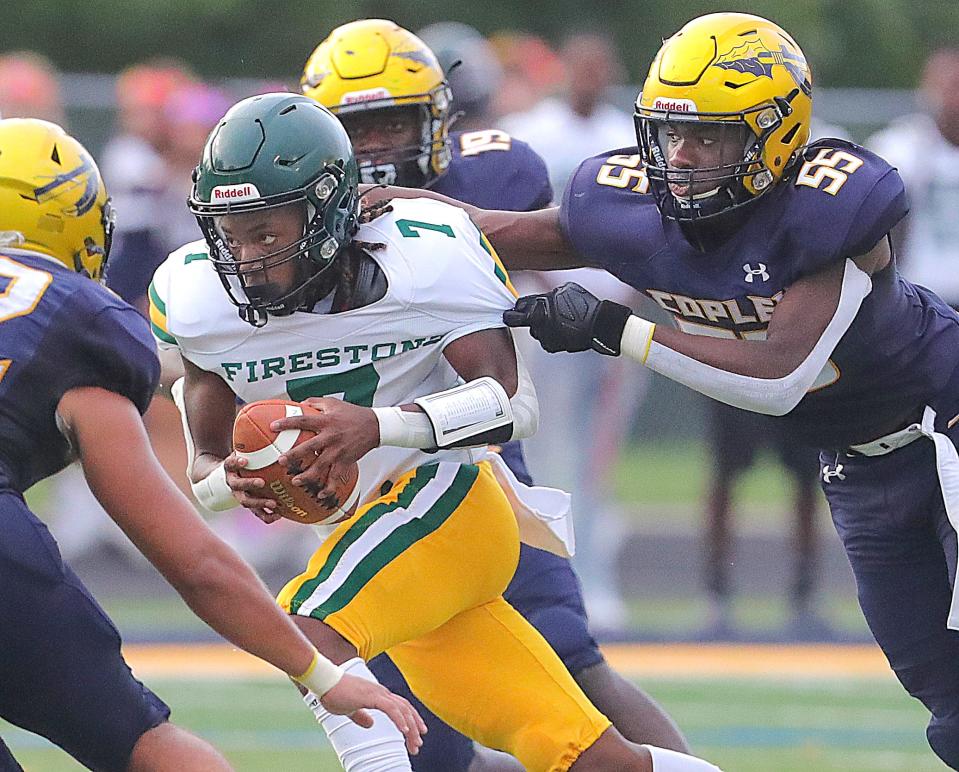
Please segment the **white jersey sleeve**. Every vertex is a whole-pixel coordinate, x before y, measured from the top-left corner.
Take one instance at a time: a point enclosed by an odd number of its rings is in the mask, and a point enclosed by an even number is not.
[[[167,303],[170,296],[171,261],[177,253],[173,253],[157,268],[148,288],[149,314],[150,326],[159,348],[167,350],[179,348],[176,338],[169,332],[169,322],[167,316]]]
[[[207,245],[202,239],[187,244],[170,254],[155,272],[148,291],[151,328],[160,346],[164,348],[177,348],[183,356],[197,364],[197,355],[228,349],[247,338],[253,329],[239,318],[235,307],[230,301],[210,260]]]
[[[409,280],[408,293],[404,300],[419,313],[447,323],[448,331],[444,336],[442,346],[473,332],[505,326],[502,320],[503,311],[513,307],[517,294],[501,261],[487,239],[462,209],[429,199],[406,199],[393,201],[393,212],[371,223],[378,236],[394,247],[407,265]]]

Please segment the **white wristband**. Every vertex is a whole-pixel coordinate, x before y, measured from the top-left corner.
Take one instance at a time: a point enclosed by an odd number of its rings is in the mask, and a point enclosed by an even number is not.
[[[223,463],[219,463],[206,477],[199,481],[191,484],[191,489],[198,502],[207,509],[213,511],[223,511],[237,507],[238,503],[226,479],[226,473]]]
[[[627,320],[623,332],[620,345],[621,353],[643,364],[646,363],[655,328],[655,324],[632,314]]]
[[[299,676],[293,676],[293,678],[316,695],[321,698],[331,689],[339,683],[345,673],[342,667],[338,666],[314,649],[313,659],[306,672]]]
[[[381,407],[372,409],[379,423],[380,439],[380,446],[388,446],[423,449],[436,447],[432,425],[426,413],[404,411],[399,407]]]

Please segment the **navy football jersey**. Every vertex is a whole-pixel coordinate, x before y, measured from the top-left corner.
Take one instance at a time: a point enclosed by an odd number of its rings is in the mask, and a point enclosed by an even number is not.
[[[516,211],[530,211],[544,208],[551,202],[552,192],[545,162],[530,146],[500,130],[491,129],[469,132],[453,132],[450,136],[452,151],[452,159],[447,171],[430,186],[431,190],[469,204],[482,208]]]
[[[155,344],[147,322],[138,312],[100,285],[73,272],[52,259],[22,250],[4,249],[0,251],[0,441],[0,486],[22,491],[67,465],[72,458],[70,447],[56,426],[55,411],[63,394],[75,387],[96,386],[128,396],[142,414],[148,406],[160,376]]]
[[[838,140],[820,140],[805,150],[795,171],[753,205],[740,229],[724,243],[700,252],[686,241],[678,224],[661,216],[634,148],[590,158],[580,166],[566,189],[559,218],[566,237],[587,262],[603,268],[647,295],[670,314],[680,328],[688,333],[743,339],[763,338],[771,315],[790,285],[834,262],[870,251],[908,211],[901,177],[885,161],[861,147]],[[934,294],[901,278],[894,263],[872,277],[873,289],[812,388],[793,411],[782,418],[798,440],[822,449],[839,449],[903,427],[892,425],[929,403],[945,421],[959,410],[959,390],[952,388],[959,361],[959,317]]]

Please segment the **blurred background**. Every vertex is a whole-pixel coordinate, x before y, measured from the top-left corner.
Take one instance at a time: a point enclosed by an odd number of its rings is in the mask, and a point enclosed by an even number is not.
[[[547,161],[556,199],[581,158],[634,144],[630,108],[662,39],[702,12],[734,10],[765,15],[792,33],[814,70],[814,132],[868,144],[901,168],[914,205],[910,229],[901,234],[900,267],[959,304],[959,4],[953,0],[755,0],[643,0],[585,3],[575,0],[443,4],[434,0],[281,0],[150,0],[7,0],[0,36],[0,115],[42,117],[62,123],[94,153],[118,208],[121,250],[111,259],[127,268],[113,288],[143,310],[151,270],[170,250],[200,235],[184,204],[193,167],[208,132],[233,101],[262,91],[295,90],[309,52],[337,25],[362,17],[389,18],[424,37],[450,73],[460,128],[503,128],[532,145]],[[636,368],[601,362],[586,384],[576,375],[576,360],[542,361],[532,350],[545,432],[527,448],[531,470],[537,481],[573,490],[580,551],[576,560],[596,636],[605,642],[724,644],[869,644],[871,639],[857,608],[853,580],[818,487],[818,459],[764,423],[711,407],[703,397]],[[50,523],[67,557],[112,614],[129,642],[215,641],[99,510],[75,469],[30,491],[31,501]],[[796,723],[795,701],[767,699],[747,690],[792,690],[764,681],[718,693],[717,704],[747,696],[766,721],[783,708],[780,745],[799,748],[796,769],[935,769],[922,747],[922,721],[880,666],[863,692],[888,696],[888,704],[855,707],[878,718],[873,733],[829,739],[829,712],[840,697],[826,690],[818,724],[797,736],[781,734]],[[242,510],[208,517],[215,528],[253,562],[273,590],[299,569],[314,547],[293,524],[264,526]],[[693,712],[692,740],[721,749],[732,745],[766,747],[777,734],[724,736],[705,716],[700,686],[673,673],[649,687],[680,720]],[[156,448],[170,472],[187,492],[178,417],[172,403],[159,396],[147,416]],[[594,277],[602,291],[654,314],[644,301],[607,279]],[[747,753],[731,769],[793,769]],[[38,752],[35,769],[72,769],[63,759]],[[878,747],[883,755],[852,763],[849,749]],[[250,769],[297,769],[293,761],[251,763]],[[544,277],[517,276],[520,289],[535,290]],[[889,729],[892,716],[909,716],[909,732]],[[549,420],[551,416],[581,415],[581,421]],[[845,760],[832,766],[837,742]],[[226,684],[223,699],[240,700]]]

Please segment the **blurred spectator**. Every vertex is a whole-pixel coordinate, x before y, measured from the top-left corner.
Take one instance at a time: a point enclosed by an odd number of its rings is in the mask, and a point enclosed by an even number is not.
[[[951,305],[959,309],[959,159],[959,48],[952,46],[936,50],[925,63],[919,95],[925,111],[901,118],[868,140],[866,145],[897,167],[904,181],[910,204],[910,213],[894,233],[899,250],[900,270],[912,281],[932,289]]]
[[[503,81],[502,67],[492,46],[474,27],[458,22],[439,22],[428,26],[415,33],[435,54],[448,80],[453,96],[453,110],[456,130],[461,131],[489,128],[488,119],[494,95]]]
[[[180,86],[170,94],[164,109],[164,115],[169,133],[162,155],[166,165],[166,180],[159,197],[162,225],[160,244],[164,259],[168,253],[188,242],[203,238],[195,218],[188,210],[186,203],[192,188],[192,173],[198,162],[207,137],[235,100],[220,89],[203,83],[188,83]],[[150,271],[151,278],[155,266]]]
[[[737,409],[714,400],[708,400],[709,431],[708,438],[712,469],[705,507],[705,583],[709,605],[708,619],[700,634],[704,639],[716,640],[738,638],[732,605],[732,500],[736,482],[756,462],[759,451],[767,449],[775,453],[791,483],[791,512],[794,526],[793,537],[794,555],[793,578],[788,597],[790,613],[785,632],[788,637],[801,640],[814,640],[832,637],[832,631],[815,609],[815,589],[819,552],[816,518],[820,496],[818,492],[819,463],[817,451],[797,444],[779,424],[768,416]],[[848,139],[845,129],[813,118],[810,139],[829,138]]]
[[[170,145],[172,132],[167,110],[168,101],[175,92],[193,82],[193,78],[184,65],[172,60],[157,60],[126,69],[116,81],[119,133],[109,141],[102,155],[103,176],[112,193],[118,221],[114,247],[107,268],[107,284],[121,296],[146,314],[145,292],[153,271],[166,255],[163,229],[166,214],[159,201],[169,179],[168,163],[164,156]],[[185,202],[180,208],[186,211]]]
[[[117,213],[132,224],[120,229],[107,268],[107,285],[146,315],[147,309],[146,295],[154,271],[169,253],[186,243],[203,237],[186,204],[192,183],[192,171],[198,161],[207,136],[233,101],[219,90],[192,80],[180,69],[168,66],[164,68],[137,67],[123,75],[118,90],[125,103],[124,112],[132,113],[122,122],[126,132],[114,141],[116,173],[126,170],[125,204],[133,211]],[[186,466],[186,452],[176,408],[168,399],[155,399],[144,418],[155,452],[174,481],[189,496],[189,485],[184,473]],[[166,354],[161,383],[168,389],[182,372],[178,357]],[[150,115],[155,125],[148,129],[136,113],[141,109]]]
[[[815,640],[831,637],[831,631],[816,611],[814,598],[819,552],[816,519],[820,497],[818,490],[818,454],[816,450],[801,446],[770,417],[741,410],[710,399],[709,404],[709,449],[712,462],[712,471],[706,504],[705,561],[705,582],[709,606],[708,620],[699,635],[706,640],[736,639],[738,635],[732,605],[733,590],[730,575],[733,562],[731,511],[733,490],[742,476],[756,461],[761,450],[768,449],[775,453],[791,483],[791,512],[793,523],[793,576],[788,598],[790,612],[785,631],[788,637],[799,640]]]
[[[51,62],[40,54],[27,51],[19,51],[0,55],[0,116],[7,118],[27,117],[43,119],[65,126],[65,120],[58,74]]]
[[[564,73],[562,61],[555,51],[540,37],[528,33],[500,32],[491,36],[490,42],[503,68],[504,74],[499,88],[494,95],[490,110],[493,116],[503,116],[528,111],[547,95],[552,93],[562,84]]]
[[[525,443],[532,476],[539,482],[571,491],[578,547],[573,563],[581,579],[587,608],[593,628],[600,634],[619,632],[628,621],[615,570],[623,527],[610,491],[616,463],[647,381],[645,369],[633,362],[589,352],[582,354],[547,354],[524,334],[518,337],[537,389],[543,418],[537,434]],[[606,89],[622,72],[609,41],[595,35],[575,35],[565,43],[561,55],[567,82],[562,97],[548,97],[528,112],[499,119],[498,125],[529,144],[545,158],[556,196],[561,195],[566,181],[582,159],[597,153],[636,146],[632,117],[603,101]],[[585,269],[545,273],[527,272],[514,274],[513,280],[520,294],[546,291],[566,281],[577,281],[595,294],[631,305],[639,295],[606,272]],[[590,367],[582,367],[583,355],[591,358]]]
[[[566,75],[561,95],[546,98],[526,113],[504,116],[498,123],[500,127],[530,144],[546,160],[556,198],[561,195],[570,176],[583,159],[604,151],[636,146],[635,132],[631,115],[607,102],[608,89],[620,80],[624,71],[609,39],[595,34],[578,34],[567,39],[559,52]]]

